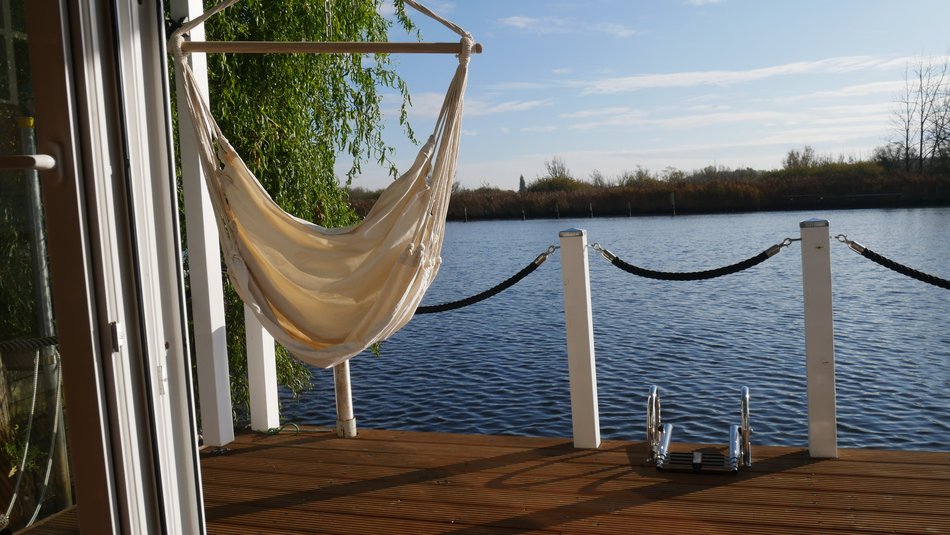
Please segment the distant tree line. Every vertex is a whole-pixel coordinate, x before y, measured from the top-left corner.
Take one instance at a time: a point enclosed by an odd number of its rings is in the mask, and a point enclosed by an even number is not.
[[[573,177],[561,159],[555,158],[546,163],[547,174],[527,183],[517,191],[488,186],[471,189],[455,187],[447,217],[452,220],[560,218],[757,211],[950,205],[950,173],[935,167],[925,172],[903,170],[903,161],[880,159],[866,161],[818,155],[811,146],[788,151],[781,169],[766,171],[744,168],[735,169],[713,165],[688,173],[670,166],[657,174],[640,167],[610,179],[595,170],[588,181]],[[351,202],[358,213],[367,213],[379,193],[354,188],[351,192]]]

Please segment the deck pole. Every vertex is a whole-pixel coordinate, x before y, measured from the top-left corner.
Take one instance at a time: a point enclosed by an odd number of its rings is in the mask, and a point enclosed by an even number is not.
[[[216,222],[200,162],[199,148],[189,114],[181,114],[178,129],[188,249],[188,271],[191,282],[192,305],[197,383],[200,402],[201,428],[204,444],[210,446],[223,446],[234,440],[231,399],[221,260]],[[177,0],[172,7],[172,16],[193,18],[203,12],[201,0]],[[207,99],[207,63],[204,55],[193,55],[188,58],[200,89]],[[185,93],[181,76],[176,76],[178,109],[186,109]],[[191,39],[204,40],[204,27],[199,25],[190,32]]]
[[[800,222],[802,258],[808,415],[809,454],[813,458],[837,458],[835,376],[834,337],[832,306],[832,289],[829,226],[828,220],[811,219]]]
[[[273,338],[263,327],[252,311],[245,305],[244,310],[247,356],[248,389],[249,389],[251,425],[252,430],[262,432],[279,427],[279,410],[275,352],[275,342]]]
[[[585,230],[572,228],[559,232],[561,252],[567,346],[571,400],[574,448],[594,449],[599,447],[601,441],[600,432],[593,330],[587,249],[587,236]]]
[[[353,438],[357,436],[356,421],[353,408],[351,389],[349,360],[333,366],[335,396],[336,401],[337,417],[336,428],[337,436],[341,438]]]

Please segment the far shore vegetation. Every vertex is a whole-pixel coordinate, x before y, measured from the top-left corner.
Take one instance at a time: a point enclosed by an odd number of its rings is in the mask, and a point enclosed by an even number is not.
[[[902,159],[886,149],[879,149],[872,161],[859,161],[817,155],[811,147],[790,150],[779,170],[738,169],[710,166],[689,173],[670,167],[657,174],[641,167],[612,178],[605,177],[596,171],[586,180],[573,177],[564,161],[557,157],[544,163],[548,173],[527,183],[521,178],[519,192],[487,186],[472,189],[454,188],[447,219],[457,221],[495,219],[536,219],[631,216],[818,209],[907,207],[950,205],[950,154],[916,163],[908,169]],[[355,188],[350,191],[350,201],[357,213],[365,215],[381,192]]]

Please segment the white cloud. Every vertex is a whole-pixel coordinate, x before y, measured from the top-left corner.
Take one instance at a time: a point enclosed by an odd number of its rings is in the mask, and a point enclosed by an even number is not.
[[[905,88],[905,81],[901,80],[877,82],[847,86],[825,91],[821,91],[786,97],[777,98],[776,101],[782,102],[808,100],[846,98],[862,97],[882,94],[893,95]]]
[[[502,25],[512,27],[516,29],[539,34],[562,33],[570,31],[571,25],[564,19],[551,16],[536,17],[518,16],[511,16],[498,20]]]
[[[573,33],[578,31],[604,33],[619,38],[624,38],[639,34],[636,30],[625,25],[613,22],[604,22],[591,24],[578,22],[577,20],[550,16],[533,17],[525,16],[511,16],[497,20],[501,25],[537,34]]]
[[[481,99],[466,99],[465,104],[465,114],[469,117],[506,113],[520,112],[552,105],[553,101],[548,99],[536,100],[515,100],[499,102]],[[412,94],[412,106],[408,112],[411,120],[423,118],[434,118],[438,116],[445,97],[444,93],[424,92]],[[392,103],[385,109],[389,113],[397,113],[397,105],[394,97],[387,100]]]
[[[582,110],[560,114],[559,117],[567,119],[579,119],[603,116],[609,116],[633,113],[634,110],[628,107],[608,107],[604,108],[599,108]]]
[[[599,23],[587,27],[590,31],[608,34],[618,38],[624,38],[633,36],[638,34],[639,32],[631,28],[621,24],[613,23]]]
[[[653,74],[606,78],[587,82],[579,82],[583,89],[582,94],[604,94],[660,88],[681,87],[690,87],[706,85],[728,85],[767,79],[773,77],[794,75],[844,73],[865,70],[885,70],[903,67],[909,58],[882,58],[870,56],[845,56],[813,61],[804,61],[742,71],[697,71],[662,74]]]
[[[391,1],[384,1],[379,5],[378,10],[381,16],[388,18],[394,17],[395,13],[395,7]]]
[[[557,68],[552,70],[552,73],[558,75],[564,75],[573,73],[573,69],[571,68]]]
[[[455,10],[456,6],[455,2],[450,1],[432,0],[426,0],[426,5],[434,12],[441,15],[446,15],[451,13]]]
[[[540,107],[549,106],[554,103],[550,100],[509,101],[497,103],[474,99],[466,101],[465,106],[465,113],[470,116],[484,115],[525,111]]]
[[[646,118],[639,112],[630,109],[630,111],[607,114],[601,119],[577,123],[570,126],[571,129],[580,130],[587,130],[606,127],[618,127],[645,126],[667,128],[688,128],[688,129],[718,125],[748,122],[764,123],[780,121],[789,116],[779,112],[756,111],[734,112],[724,112],[688,115],[660,118]]]
[[[553,85],[549,83],[533,82],[502,82],[490,86],[490,89],[497,91],[522,90],[533,90],[549,88]]]

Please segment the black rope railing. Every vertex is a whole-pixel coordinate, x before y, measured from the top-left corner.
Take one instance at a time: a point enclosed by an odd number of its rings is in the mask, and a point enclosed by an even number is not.
[[[637,276],[658,280],[679,281],[691,281],[711,279],[739,272],[757,265],[778,253],[782,249],[798,239],[787,238],[780,243],[772,246],[757,255],[733,264],[714,269],[691,272],[665,272],[648,269],[629,264],[604,248],[598,243],[592,244],[593,248],[612,264],[622,270]]]
[[[510,278],[487,290],[469,297],[455,301],[436,305],[421,306],[417,307],[415,314],[428,314],[448,311],[465,307],[489,298],[509,288],[523,279],[535,270],[546,261],[548,257],[556,251],[559,247],[551,245],[545,252],[540,254],[528,265]]]
[[[57,338],[54,336],[46,337],[26,339],[16,339],[0,341],[0,353],[34,351],[48,347],[54,346],[58,344]]]
[[[849,248],[863,257],[868,259],[882,266],[901,274],[914,279],[946,289],[950,289],[950,281],[925,273],[896,262],[873,251],[865,247],[858,243],[848,239],[846,235],[841,234],[835,237],[840,242],[847,244]]]

